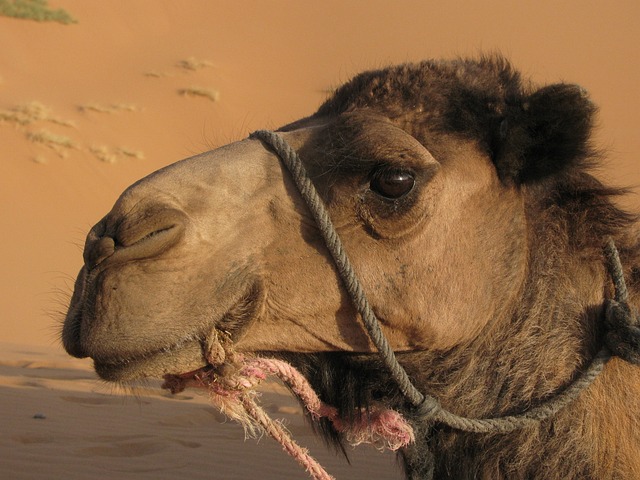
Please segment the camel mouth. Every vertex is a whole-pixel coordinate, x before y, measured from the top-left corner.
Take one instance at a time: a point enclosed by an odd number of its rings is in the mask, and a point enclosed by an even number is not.
[[[220,318],[210,319],[194,329],[184,337],[176,339],[170,344],[156,346],[153,350],[142,351],[119,355],[111,350],[103,353],[96,352],[94,347],[88,349],[82,343],[81,327],[83,311],[80,305],[74,310],[72,318],[65,323],[67,334],[62,336],[66,351],[82,358],[89,356],[93,359],[95,371],[101,379],[112,382],[125,383],[146,378],[162,378],[166,375],[195,371],[202,368],[221,366],[239,338],[259,313],[264,299],[263,290],[259,282],[250,282],[245,290],[239,294],[232,305]],[[96,339],[92,339],[92,344],[100,344]]]
[[[225,383],[231,384],[233,378],[238,376],[245,362],[245,356],[236,352],[233,348],[233,343],[228,332],[213,328],[204,342],[201,342],[201,357],[199,365],[191,369],[187,369],[188,363],[183,364],[183,369],[179,369],[179,365],[174,365],[173,371],[163,373],[164,383],[162,388],[168,389],[175,394],[183,390],[188,386],[203,386],[217,383],[221,385]],[[178,371],[184,373],[174,373]],[[194,361],[193,365],[198,364]]]
[[[181,371],[194,371],[207,365],[207,361],[203,353],[203,341],[199,339],[190,339],[154,352],[146,353],[140,356],[114,360],[97,357],[93,358],[95,371],[102,380],[123,383],[138,380],[142,378],[161,378],[169,373]]]
[[[173,394],[178,394],[190,387],[205,388],[211,388],[211,386],[216,384],[221,386],[225,384],[230,385],[234,377],[242,367],[242,360],[232,363],[228,362],[220,365],[214,365],[210,363],[195,369],[180,374],[168,373],[163,376],[164,381],[161,388],[168,390]]]
[[[142,378],[163,378],[174,376],[187,379],[198,375],[209,374],[214,371],[219,375],[224,375],[232,371],[236,362],[230,333],[213,326],[207,334],[199,334],[193,335],[167,347],[135,357],[117,360],[94,357],[94,368],[99,377],[105,380],[123,383],[138,380]]]

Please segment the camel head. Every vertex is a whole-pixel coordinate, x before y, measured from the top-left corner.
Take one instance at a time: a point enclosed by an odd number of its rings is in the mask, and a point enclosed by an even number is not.
[[[299,155],[328,212],[386,338],[416,387],[458,413],[479,418],[520,412],[560,392],[603,346],[603,305],[613,294],[601,251],[606,237],[617,243],[629,283],[629,301],[637,307],[640,296],[640,248],[631,217],[610,200],[621,191],[604,186],[586,171],[597,158],[589,143],[595,108],[582,88],[562,83],[537,88],[524,80],[503,58],[494,57],[477,60],[429,61],[362,73],[337,90],[313,115],[279,129],[278,133]],[[548,478],[636,478],[640,473],[637,451],[640,387],[634,365],[613,362],[603,375],[605,379],[579,398],[575,411],[564,410],[549,423],[504,436],[457,434],[416,416],[380,362],[311,213],[283,162],[268,143],[252,137],[165,167],[130,186],[88,234],[83,260],[62,332],[63,345],[72,356],[91,357],[100,377],[121,383],[145,377],[165,377],[179,383],[214,375],[213,387],[232,380],[242,362],[289,361],[345,425],[375,404],[401,412],[415,428],[415,443],[401,450],[407,475],[423,478],[425,451],[437,449],[436,478],[533,478],[554,471]],[[339,443],[341,433],[321,421],[321,432]],[[640,329],[631,325],[633,347],[639,359]],[[620,458],[619,469],[601,459]]]
[[[525,283],[530,235],[525,192],[565,175],[585,158],[594,108],[581,88],[561,83],[537,89],[524,85],[517,73],[501,58],[476,61],[427,62],[360,74],[340,89],[311,116],[280,129],[280,135],[299,153],[329,212],[386,335],[396,352],[446,351],[473,340],[487,326],[511,315]],[[110,212],[91,229],[62,335],[65,348],[72,355],[92,358],[99,376],[117,381],[191,371],[211,363],[212,352],[231,348],[239,352],[370,352],[372,348],[307,208],[278,157],[260,140],[248,139],[172,164],[135,183],[122,194]]]

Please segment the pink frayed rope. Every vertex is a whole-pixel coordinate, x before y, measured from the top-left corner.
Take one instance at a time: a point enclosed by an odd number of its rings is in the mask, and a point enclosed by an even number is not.
[[[280,444],[284,450],[300,463],[315,480],[328,480],[332,478],[308,452],[297,444],[280,422],[272,420],[255,401],[255,387],[269,376],[276,376],[286,384],[300,399],[315,420],[324,417],[329,419],[337,431],[344,433],[348,441],[353,445],[369,443],[395,451],[415,441],[413,430],[399,412],[381,407],[374,407],[367,413],[350,422],[341,419],[336,408],[322,402],[304,376],[288,363],[280,360],[264,358],[254,358],[246,359],[236,356],[241,366],[239,370],[231,375],[219,377],[212,371],[205,371],[185,376],[166,376],[163,388],[167,388],[176,393],[188,387],[206,388],[210,393],[212,402],[231,417],[239,421],[251,430],[254,425],[258,425]]]
[[[255,368],[255,374],[274,375],[281,379],[300,399],[315,419],[325,417],[329,419],[337,431],[344,433],[351,444],[356,445],[364,443],[371,443],[394,451],[407,445],[414,441],[413,430],[400,413],[390,409],[373,408],[369,415],[363,415],[351,423],[343,421],[339,416],[336,408],[328,405],[321,401],[305,377],[300,374],[296,369],[286,362],[272,359],[256,358],[246,364],[249,369]]]
[[[314,480],[334,480],[334,477],[327,473],[324,469],[308,452],[308,450],[300,446],[292,439],[290,434],[283,426],[281,422],[272,420],[260,406],[250,396],[242,395],[241,400],[247,414],[263,427],[266,432],[283,447],[283,449],[301,465],[302,465]]]

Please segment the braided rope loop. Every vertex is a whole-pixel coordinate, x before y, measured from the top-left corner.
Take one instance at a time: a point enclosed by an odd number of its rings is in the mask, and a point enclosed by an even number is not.
[[[615,293],[614,297],[617,302],[624,303],[628,302],[628,292],[618,251],[612,238],[608,238],[604,250],[607,268],[613,281]]]
[[[477,419],[458,416],[442,408],[436,417],[436,420],[456,429],[468,432],[481,433],[507,433],[539,422],[550,418],[578,397],[580,393],[592,383],[602,371],[605,365],[611,356],[607,349],[602,349],[594,358],[585,371],[564,390],[551,399],[520,414],[486,419]]]

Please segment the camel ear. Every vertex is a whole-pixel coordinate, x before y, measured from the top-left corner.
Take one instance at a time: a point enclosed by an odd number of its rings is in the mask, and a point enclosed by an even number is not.
[[[579,167],[582,162],[588,158],[591,152],[589,142],[596,108],[589,98],[585,90],[578,85],[566,84],[554,84],[542,88],[525,97],[520,104],[509,108],[500,126],[494,160],[500,177],[504,182],[519,184],[536,182],[550,176],[559,174],[573,167]]]

